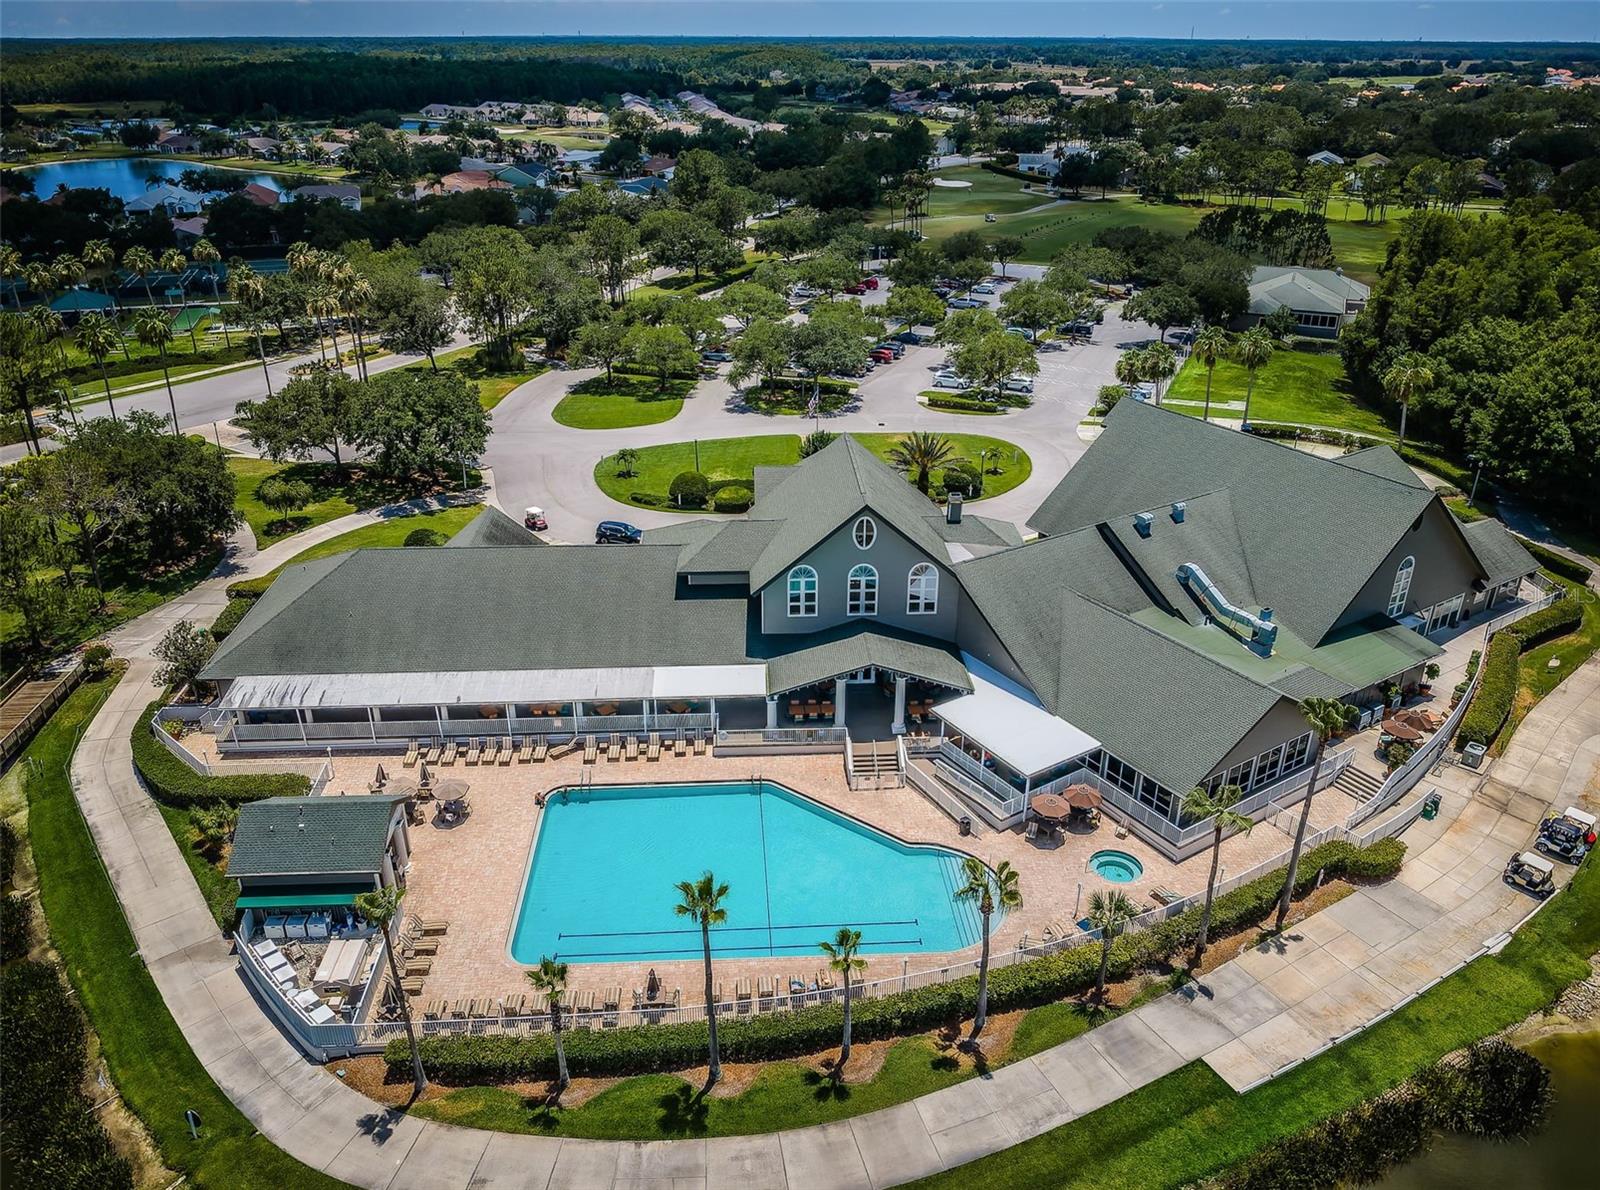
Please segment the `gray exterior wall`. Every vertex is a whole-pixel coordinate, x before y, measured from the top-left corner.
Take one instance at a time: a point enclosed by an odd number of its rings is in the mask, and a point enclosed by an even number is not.
[[[762,632],[770,634],[808,633],[826,629],[851,619],[891,625],[941,640],[954,640],[962,596],[959,584],[941,559],[929,557],[876,515],[877,535],[870,549],[858,549],[852,537],[856,516],[803,557],[796,560],[760,592]],[[878,614],[874,617],[850,617],[846,615],[848,571],[861,562],[875,566],[879,580]],[[923,562],[933,562],[939,574],[937,613],[930,615],[907,615],[907,578],[912,567]],[[813,566],[818,576],[818,613],[816,617],[790,618],[787,613],[788,574],[793,565]]]
[[[964,601],[959,611],[956,638],[958,648],[990,666],[1031,690],[1032,686],[978,609],[969,601]]]
[[[1248,760],[1281,744],[1297,738],[1310,729],[1293,701],[1285,698],[1271,708],[1234,746],[1208,776],[1223,773],[1236,764]]]
[[[1415,568],[1403,615],[1435,605],[1458,594],[1467,595],[1467,608],[1471,606],[1473,582],[1482,576],[1478,565],[1458,531],[1450,522],[1451,514],[1436,498],[1424,512],[1415,528],[1409,530],[1373,574],[1330,631],[1385,613],[1398,566],[1407,555],[1415,558]]]

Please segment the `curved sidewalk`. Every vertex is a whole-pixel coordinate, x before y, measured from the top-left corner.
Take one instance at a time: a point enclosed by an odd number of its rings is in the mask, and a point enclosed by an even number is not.
[[[1413,856],[1397,881],[1357,892],[1300,924],[1281,942],[1248,952],[1209,975],[1197,994],[1168,996],[1051,1050],[914,1101],[838,1123],[762,1136],[647,1142],[603,1142],[485,1132],[418,1120],[376,1104],[298,1054],[253,997],[155,806],[133,773],[129,738],[151,696],[149,646],[171,622],[222,608],[229,578],[270,569],[310,543],[310,533],[259,553],[124,629],[118,638],[131,667],[88,728],[72,763],[73,786],[143,956],[173,1016],[213,1079],[267,1138],[303,1162],[354,1185],[377,1188],[600,1187],[877,1187],[898,1184],[993,1153],[1095,1109],[1197,1057],[1207,1061],[1240,1088],[1364,1025],[1452,966],[1479,953],[1532,904],[1498,882],[1499,864],[1526,840],[1543,807],[1594,791],[1600,768],[1600,657],[1572,676],[1523,722],[1514,745],[1533,757],[1525,770],[1507,755],[1515,790],[1453,793],[1440,820],[1412,828]]]

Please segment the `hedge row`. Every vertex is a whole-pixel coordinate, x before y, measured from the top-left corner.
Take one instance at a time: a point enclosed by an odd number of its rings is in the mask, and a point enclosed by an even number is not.
[[[231,597],[228,604],[214,622],[210,630],[214,640],[220,643],[234,630],[255,602],[255,597]]]
[[[213,805],[220,802],[236,804],[272,797],[307,795],[311,782],[304,775],[291,773],[224,776],[201,776],[176,757],[152,733],[149,722],[164,701],[159,698],[147,707],[133,727],[130,739],[135,769],[157,799],[166,804],[182,808]]]
[[[937,409],[946,409],[972,413],[993,414],[1002,414],[1006,408],[993,402],[959,396],[948,396],[941,395],[925,397],[927,407]]]
[[[15,829],[8,820],[0,819],[0,883],[10,884],[14,875],[16,859],[19,852],[19,841]]]
[[[1048,186],[1049,179],[1043,175],[1032,173],[998,164],[992,161],[982,162],[982,168],[998,175],[1031,183]]]
[[[30,947],[31,924],[33,915],[33,902],[26,894],[8,893],[0,901],[0,961],[8,961],[26,954]]]
[[[607,1030],[581,1030],[564,1035],[570,1073],[582,1077],[614,1077],[682,1069],[703,1062],[707,1041],[707,1025],[702,1021]],[[549,1036],[446,1036],[425,1038],[422,1057],[431,1078],[452,1085],[490,1084],[549,1077],[555,1073],[554,1047]],[[757,1016],[724,1016],[718,1025],[722,1059],[743,1062],[777,1060],[817,1052],[835,1044],[842,1028],[842,1005],[835,1003]],[[853,1003],[853,1039],[864,1042],[924,1032],[970,1016],[976,1006],[976,975],[933,986]],[[997,1013],[1055,1002],[1095,986],[1101,948],[1091,945],[1046,955],[990,972],[989,1011]],[[1390,838],[1361,849],[1340,840],[1307,851],[1297,872],[1296,893],[1308,891],[1322,871],[1330,877],[1385,878],[1397,873],[1406,848]],[[1202,909],[1198,905],[1149,929],[1120,936],[1111,947],[1110,978],[1119,981],[1191,945],[1197,937]],[[1219,938],[1264,920],[1274,909],[1284,880],[1280,869],[1215,899],[1211,935]],[[387,1046],[384,1059],[395,1077],[409,1077],[409,1047],[403,1038]]]
[[[822,378],[819,382],[808,378],[775,378],[769,377],[763,379],[759,385],[762,390],[772,392],[797,392],[809,397],[815,384],[820,394],[835,395],[849,395],[855,392],[855,385],[842,380]]]
[[[235,599],[254,600],[259,598],[270,586],[277,576],[277,571],[251,579],[235,581],[227,586],[226,593],[231,600]]]
[[[1347,1110],[1261,1150],[1209,1184],[1214,1190],[1307,1190],[1376,1183],[1387,1169],[1421,1153],[1436,1130],[1500,1138],[1520,1137],[1534,1131],[1545,1118],[1552,1098],[1549,1072],[1536,1057],[1500,1039],[1472,1044],[1460,1061],[1445,1059],[1380,1097]]]
[[[1582,620],[1582,606],[1579,600],[1563,597],[1548,607],[1496,632],[1482,661],[1482,673],[1477,692],[1462,718],[1456,740],[1458,749],[1473,743],[1487,745],[1497,735],[1509,717],[1519,686],[1519,658],[1521,653],[1543,641],[1574,630]]]
[[[1592,568],[1566,555],[1558,553],[1538,543],[1524,539],[1519,539],[1524,547],[1546,569],[1565,578],[1586,586],[1594,574]]]
[[[0,1033],[0,1080],[3,1084],[6,1127],[0,1135],[0,1157],[9,1183],[19,1186],[93,1187],[120,1190],[134,1185],[130,1164],[117,1154],[83,1090],[89,1075],[87,1032],[82,1015],[53,966],[33,961],[10,963],[0,975],[0,1013],[7,1025]]]

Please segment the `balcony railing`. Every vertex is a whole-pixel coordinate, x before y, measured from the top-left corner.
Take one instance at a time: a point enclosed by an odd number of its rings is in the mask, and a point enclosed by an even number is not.
[[[714,730],[716,719],[711,713],[667,713],[651,715],[622,715],[548,716],[492,720],[437,720],[353,721],[333,723],[295,723],[245,724],[235,716],[219,719],[216,729],[219,745],[274,743],[320,745],[329,743],[392,742],[413,739],[453,738],[459,740],[530,735],[593,735],[664,733]]]

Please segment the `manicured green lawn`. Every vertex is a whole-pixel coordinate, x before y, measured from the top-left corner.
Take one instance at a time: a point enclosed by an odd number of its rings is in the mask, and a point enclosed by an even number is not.
[[[483,509],[482,505],[473,504],[411,514],[375,522],[339,535],[307,548],[268,574],[230,586],[230,590],[238,589],[264,591],[285,567],[363,548],[401,547],[410,534],[421,529],[430,529],[442,534],[445,539],[452,537],[474,519]]]
[[[179,849],[214,917],[222,929],[233,929],[237,913],[235,905],[239,892],[238,884],[225,876],[224,871],[201,854],[188,810],[157,802],[156,806]]]
[[[1195,1182],[1232,1164],[1260,1148],[1385,1091],[1452,1050],[1498,1031],[1547,1006],[1564,986],[1589,974],[1587,959],[1600,945],[1600,871],[1592,861],[1578,872],[1572,885],[1499,954],[1479,959],[1371,1029],[1245,1095],[1236,1094],[1203,1062],[1194,1062],[1094,1112],[1008,1150],[918,1182],[919,1187],[1111,1187],[1167,1187]]]
[[[1379,413],[1357,402],[1351,394],[1340,356],[1331,352],[1280,350],[1258,371],[1250,404],[1251,421],[1313,425],[1393,439],[1393,432]],[[1213,418],[1240,419],[1249,383],[1248,370],[1228,359],[1217,363],[1211,389]],[[1162,398],[1170,409],[1198,417],[1204,412],[1206,368],[1191,355]]]
[[[703,274],[697,279],[692,272],[672,275],[629,291],[627,295],[628,300],[661,295],[702,295],[748,277],[753,273],[758,264],[770,258],[770,254],[746,250],[744,264],[718,274]]]
[[[982,216],[987,213],[1015,213],[1053,200],[1046,192],[1024,192],[1022,181],[994,173],[976,166],[938,170],[933,176],[948,181],[963,181],[971,183],[968,187],[933,187],[928,196],[928,219],[956,216]],[[873,221],[886,221],[890,215],[888,207],[881,207],[872,213]],[[897,208],[893,215],[898,219],[903,216],[904,211]]]
[[[1564,577],[1543,570],[1543,576],[1567,589],[1570,597],[1582,603],[1583,618],[1575,631],[1541,644],[1521,655],[1519,662],[1519,687],[1507,724],[1495,741],[1494,750],[1497,754],[1503,751],[1519,724],[1540,700],[1551,692],[1600,649],[1600,601],[1593,592]],[[1554,670],[1549,667],[1551,660],[1560,662]]]
[[[28,831],[39,880],[39,898],[55,948],[101,1044],[101,1054],[123,1100],[142,1120],[167,1166],[182,1173],[191,1185],[272,1190],[286,1186],[332,1189],[343,1185],[294,1160],[262,1137],[213,1082],[190,1049],[144,965],[74,797],[68,772],[77,739],[109,692],[114,678],[84,685],[67,700],[31,744],[22,767],[29,810]],[[203,1121],[199,1140],[191,1139],[183,1115],[191,1108]]]
[[[246,519],[254,533],[258,547],[264,547],[277,540],[349,514],[366,505],[358,503],[356,495],[333,465],[312,463],[277,463],[270,460],[245,457],[230,457],[227,466],[236,478],[235,509]],[[313,503],[286,518],[262,504],[257,495],[260,482],[275,476],[306,482],[314,493]]]
[[[709,477],[713,491],[722,483],[751,481],[755,466],[789,466],[799,462],[800,435],[778,434],[658,445],[640,448],[634,476],[620,477],[614,454],[596,464],[594,478],[604,493],[622,502],[649,507],[666,507],[671,480],[680,472],[698,469]],[[980,451],[988,451],[985,495],[995,496],[1015,488],[1031,475],[1031,459],[1019,448],[1003,440],[979,434],[943,434],[955,447],[955,456],[977,461]],[[853,436],[884,460],[903,435],[890,433],[857,433]],[[938,486],[941,472],[935,471],[931,482]]]
[[[491,411],[508,395],[518,387],[548,370],[544,365],[525,366],[509,372],[488,369],[481,361],[479,346],[473,345],[435,356],[440,371],[457,371],[478,389],[480,406]],[[425,370],[431,367],[426,359],[406,367]]]
[[[553,410],[552,416],[559,424],[580,429],[611,429],[655,424],[671,420],[681,412],[683,401],[693,390],[696,382],[689,380],[671,380],[665,389],[660,389],[654,379],[615,373],[609,381],[603,374],[573,386]]]

